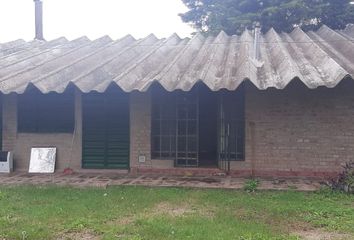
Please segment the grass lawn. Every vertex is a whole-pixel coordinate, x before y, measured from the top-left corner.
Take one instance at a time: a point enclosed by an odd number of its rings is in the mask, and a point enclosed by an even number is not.
[[[277,239],[302,239],[294,234],[307,235],[306,232],[320,236],[330,235],[336,239],[354,239],[354,196],[326,191],[315,193],[307,193],[291,191],[283,192],[267,191],[248,193],[243,191],[170,188],[118,187],[111,187],[107,189],[99,189],[93,188],[81,189],[65,187],[41,187],[22,186],[18,187],[0,187],[0,239],[130,239],[134,240],[145,239],[159,240],[166,239],[198,239],[202,240],[211,239],[233,239],[248,240]]]

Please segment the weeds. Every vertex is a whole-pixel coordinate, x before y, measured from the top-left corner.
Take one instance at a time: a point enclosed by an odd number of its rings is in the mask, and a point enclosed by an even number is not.
[[[330,183],[331,188],[334,190],[338,190],[343,191],[349,193],[354,193],[354,161],[352,161],[347,163],[346,163],[343,168],[343,172],[339,174],[337,178],[333,179]]]
[[[243,189],[248,192],[255,192],[257,189],[259,185],[260,181],[257,179],[251,179],[247,180],[244,184],[244,185]]]

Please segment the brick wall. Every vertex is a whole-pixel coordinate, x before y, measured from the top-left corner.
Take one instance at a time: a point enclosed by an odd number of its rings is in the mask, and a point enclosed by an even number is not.
[[[354,85],[353,81],[344,81],[334,89],[321,88],[313,90],[308,89],[299,82],[293,82],[285,90],[278,90],[272,89],[264,91],[258,90],[250,84],[246,84],[246,157],[245,161],[231,163],[232,174],[249,175],[253,172],[256,175],[287,176],[322,176],[340,171],[342,163],[353,159],[354,153],[354,96],[352,92]],[[73,134],[33,134],[17,133],[16,95],[12,94],[3,96],[3,149],[13,151],[17,170],[28,170],[30,148],[34,146],[54,146],[58,147],[57,168],[62,169],[68,166],[76,170],[81,169],[81,138],[82,134],[81,103],[81,94],[76,91],[76,129],[73,139]],[[130,165],[133,171],[155,169],[173,169],[173,160],[151,160],[150,146],[151,122],[151,92],[132,92],[130,96]],[[139,154],[146,157],[145,163],[138,163]]]
[[[29,163],[31,147],[35,147],[52,146],[57,147],[57,151],[56,170],[62,170],[67,167],[70,167],[74,169],[81,169],[81,98],[81,94],[76,90],[75,97],[75,117],[76,125],[74,134],[68,133],[39,134],[31,133],[17,133],[17,94],[3,95],[3,131],[2,135],[3,139],[3,151],[12,151],[14,155],[14,166],[16,171],[27,171],[29,167]]]
[[[151,160],[151,146],[150,142],[151,138],[151,95],[150,90],[146,92],[133,92],[130,97],[130,166],[132,171],[136,171],[140,169],[163,168],[173,168],[173,160]],[[146,160],[145,163],[139,163],[138,159],[140,155],[145,156]]]
[[[250,84],[246,84],[246,161],[231,162],[232,173],[238,175],[287,176],[316,176],[320,177],[334,174],[341,170],[341,164],[354,158],[354,96],[352,92],[354,85],[353,81],[344,81],[334,89],[322,88],[311,90],[299,82],[294,81],[284,90],[271,89],[264,91],[260,91]],[[173,168],[173,160],[150,160],[150,121],[151,113],[150,92],[146,93],[133,93],[131,97],[131,167],[135,169],[139,168],[168,169]],[[146,163],[138,163],[138,155],[146,155]]]
[[[353,159],[354,153],[354,81],[343,81],[334,89],[322,88],[311,90],[298,81],[294,81],[285,90],[274,90],[261,91],[247,83],[246,98],[246,119],[247,123],[246,152],[246,162],[234,164],[233,169],[243,168],[245,165],[259,175],[283,175],[288,176],[292,175],[317,176],[330,175],[340,170],[343,163]]]

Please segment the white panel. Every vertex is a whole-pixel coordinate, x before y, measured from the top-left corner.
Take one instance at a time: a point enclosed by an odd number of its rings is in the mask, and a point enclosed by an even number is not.
[[[29,173],[54,173],[55,168],[56,152],[56,148],[51,148],[47,147],[49,148],[31,148],[31,155],[30,160]]]

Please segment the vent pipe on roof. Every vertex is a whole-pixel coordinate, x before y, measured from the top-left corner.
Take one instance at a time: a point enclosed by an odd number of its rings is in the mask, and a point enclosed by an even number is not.
[[[254,32],[254,50],[253,48],[254,58],[256,60],[260,60],[260,42],[259,44],[260,36],[260,28],[261,30],[260,24],[258,21],[255,25]]]
[[[35,6],[35,39],[38,40],[44,40],[43,33],[43,11],[42,1],[40,0],[34,0]]]

